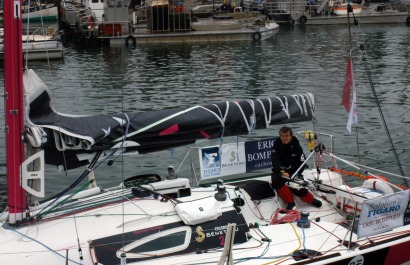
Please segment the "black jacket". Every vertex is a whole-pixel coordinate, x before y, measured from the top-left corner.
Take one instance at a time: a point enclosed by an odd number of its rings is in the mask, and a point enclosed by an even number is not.
[[[301,166],[305,159],[305,154],[304,156],[303,150],[297,138],[293,136],[291,142],[288,144],[283,144],[279,137],[275,142],[272,148],[271,152],[273,171],[274,173],[279,174],[282,169],[291,176],[295,173],[297,169]],[[299,172],[299,174],[303,172],[304,166]]]

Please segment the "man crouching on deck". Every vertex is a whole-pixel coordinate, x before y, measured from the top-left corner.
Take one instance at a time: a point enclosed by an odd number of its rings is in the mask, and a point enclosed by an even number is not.
[[[276,140],[272,148],[272,170],[273,172],[271,176],[272,186],[276,191],[280,198],[287,203],[287,209],[291,210],[296,207],[293,194],[301,198],[301,200],[318,208],[322,206],[322,202],[314,198],[312,194],[305,188],[295,189],[286,185],[287,180],[284,177],[289,179],[298,169],[303,163],[305,159],[305,156],[297,138],[293,136],[292,129],[288,127],[284,126],[279,131],[280,138]],[[302,177],[301,173],[303,172],[304,168],[302,168],[298,173],[298,177]]]

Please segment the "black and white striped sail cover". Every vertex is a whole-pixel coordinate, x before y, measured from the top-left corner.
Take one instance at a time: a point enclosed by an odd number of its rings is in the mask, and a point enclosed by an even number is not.
[[[68,168],[79,166],[76,155],[80,153],[92,153],[98,150],[106,150],[123,146],[129,151],[137,151],[141,153],[152,152],[193,143],[197,140],[249,134],[253,130],[264,129],[271,125],[313,120],[314,96],[310,93],[275,97],[251,100],[228,101],[212,104],[145,112],[122,113],[87,116],[76,116],[57,113],[51,106],[51,98],[45,85],[34,72],[29,70],[24,79],[26,93],[28,94],[27,103],[29,107],[27,118],[31,126],[42,128],[46,134],[46,142],[41,145],[46,151],[46,163],[53,164],[58,164],[62,161],[56,151],[64,151],[66,161],[74,164]],[[66,156],[70,153],[74,154],[71,158]]]

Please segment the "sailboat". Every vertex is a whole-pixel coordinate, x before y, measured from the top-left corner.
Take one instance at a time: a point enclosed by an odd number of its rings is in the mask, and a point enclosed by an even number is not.
[[[320,209],[297,200],[296,210],[285,210],[285,205],[270,184],[270,174],[244,179],[239,177],[225,182],[220,174],[211,185],[195,187],[189,179],[179,177],[171,166],[165,179],[155,173],[118,180],[118,185],[109,188],[89,187],[95,182],[94,171],[101,163],[115,160],[125,152],[149,153],[194,143],[199,140],[225,138],[288,123],[314,121],[315,96],[309,93],[248,100],[229,101],[213,104],[146,112],[108,114],[92,116],[74,116],[56,112],[51,105],[52,99],[47,87],[32,70],[26,70],[23,78],[21,39],[19,34],[12,34],[22,26],[18,3],[9,1],[5,5],[5,28],[6,52],[5,69],[7,144],[8,208],[1,216],[0,239],[0,264],[264,264],[402,264],[410,261],[408,215],[409,191],[385,180],[379,171],[344,160],[323,145],[325,135],[315,131],[302,132],[310,151],[306,163],[313,161],[313,166],[303,172],[303,178],[291,176],[288,185],[307,188],[323,203]],[[45,164],[61,165],[67,170],[85,166],[84,172],[70,187],[44,200],[46,186],[44,174]],[[224,148],[222,143],[207,154],[207,170],[218,172],[223,169]],[[367,179],[355,187],[346,186],[341,174],[356,174]],[[361,172],[367,172],[365,177],[356,172],[346,172],[336,165],[330,166],[335,161],[346,164]],[[26,193],[41,199],[36,203],[26,203]],[[30,151],[26,158],[24,144]]]

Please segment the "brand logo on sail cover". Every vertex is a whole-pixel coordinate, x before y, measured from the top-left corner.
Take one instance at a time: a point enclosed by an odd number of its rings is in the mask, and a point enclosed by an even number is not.
[[[387,201],[376,203],[378,204],[370,204],[370,209],[368,212],[368,217],[384,214],[392,212],[396,212],[400,210],[400,203],[399,205],[397,201],[393,201],[385,200]]]
[[[196,229],[196,233],[199,235],[195,237],[195,240],[200,243],[204,241],[206,237],[204,233],[203,232],[203,228],[200,226],[199,225]]]
[[[202,156],[201,156],[203,168],[203,173],[204,177],[209,177],[218,176],[220,175],[221,167],[221,163],[220,152],[219,147],[211,147],[209,148],[203,148],[202,151]]]

